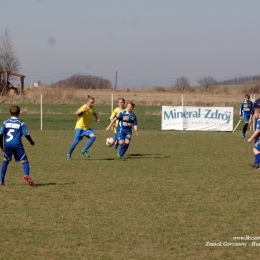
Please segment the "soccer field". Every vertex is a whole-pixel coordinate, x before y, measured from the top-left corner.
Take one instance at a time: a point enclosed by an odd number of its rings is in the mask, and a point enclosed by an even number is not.
[[[78,106],[49,106],[44,113],[43,131],[39,130],[40,123],[38,109],[28,105],[28,112],[21,115],[21,119],[25,121],[36,144],[33,148],[24,137],[23,142],[29,158],[32,177],[36,184],[32,188],[23,180],[22,167],[19,163],[10,162],[6,178],[6,186],[1,187],[0,198],[2,203],[0,221],[1,234],[0,239],[1,246],[0,259],[227,259],[257,259],[260,251],[257,246],[253,246],[253,242],[260,243],[259,214],[259,196],[260,172],[249,167],[248,163],[253,161],[252,144],[248,144],[246,139],[241,139],[239,133],[217,132],[196,132],[160,131],[160,107],[139,108],[135,110],[139,123],[139,136],[133,136],[130,146],[123,161],[117,158],[115,149],[105,146],[105,139],[113,133],[104,132],[109,120],[110,107],[99,107],[101,121],[100,125],[93,122],[97,137],[96,141],[89,151],[91,158],[85,158],[81,153],[84,142],[80,142],[73,153],[73,161],[66,161],[66,154],[73,138],[76,117],[72,114]],[[8,118],[8,114],[1,111],[1,121]]]

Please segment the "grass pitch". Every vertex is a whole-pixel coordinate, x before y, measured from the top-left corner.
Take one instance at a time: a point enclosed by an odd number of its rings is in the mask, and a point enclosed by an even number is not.
[[[109,111],[104,106],[100,125],[93,123],[93,127],[96,131],[97,139],[89,151],[91,158],[86,158],[80,153],[85,141],[80,142],[73,154],[73,161],[66,161],[66,153],[72,141],[74,132],[75,116],[66,110],[54,116],[53,110],[45,116],[44,131],[38,130],[39,124],[35,122],[38,115],[28,113],[20,116],[27,124],[31,135],[37,144],[33,147],[24,139],[24,145],[30,161],[31,176],[35,182],[35,187],[30,187],[22,178],[22,164],[10,162],[6,178],[6,186],[0,187],[1,213],[0,218],[1,242],[0,259],[224,259],[257,259],[260,251],[257,246],[252,246],[252,240],[237,241],[234,237],[260,237],[259,222],[259,196],[260,172],[249,167],[248,163],[253,161],[252,144],[247,143],[246,139],[241,139],[239,133],[160,131],[160,116],[150,108],[140,109],[137,114],[139,121],[139,136],[133,136],[125,161],[118,160],[115,149],[105,146],[105,138],[113,134],[104,130],[108,123]],[[230,244],[244,241],[247,246],[235,246]],[[206,246],[208,242],[216,245]],[[74,108],[66,107],[71,112]]]

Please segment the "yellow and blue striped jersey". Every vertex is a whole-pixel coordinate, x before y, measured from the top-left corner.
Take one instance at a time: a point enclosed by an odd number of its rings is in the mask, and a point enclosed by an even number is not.
[[[78,109],[80,110],[84,110],[82,109],[86,108],[90,109],[88,111],[83,113],[82,115],[78,117],[75,128],[76,129],[86,130],[86,129],[90,128],[92,122],[93,114],[95,114],[95,108],[93,107],[91,108],[87,105],[85,104]]]

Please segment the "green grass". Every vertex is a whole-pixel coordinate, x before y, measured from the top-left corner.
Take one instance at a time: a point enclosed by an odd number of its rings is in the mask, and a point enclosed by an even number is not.
[[[10,162],[6,178],[6,186],[0,187],[1,213],[0,217],[1,243],[0,259],[224,259],[258,259],[260,251],[257,247],[250,247],[251,241],[237,241],[232,238],[250,235],[260,237],[259,218],[259,196],[260,172],[249,167],[247,162],[253,162],[252,144],[248,144],[246,139],[241,139],[239,133],[215,132],[198,132],[160,131],[160,115],[152,115],[161,108],[140,108],[137,112],[139,123],[139,136],[134,136],[124,161],[117,159],[115,149],[105,146],[105,138],[113,134],[104,130],[108,122],[109,107],[99,107],[103,112],[100,116],[102,121],[100,125],[93,123],[93,127],[96,131],[97,139],[89,151],[91,158],[86,158],[81,155],[81,150],[85,142],[80,142],[73,154],[73,161],[66,161],[66,153],[72,141],[75,118],[72,107],[63,106],[60,114],[45,113],[44,131],[39,130],[39,121],[35,124],[38,114],[24,114],[20,117],[26,122],[31,135],[37,144],[33,147],[24,139],[24,145],[30,161],[31,176],[36,183],[35,187],[30,187],[22,178],[22,166],[18,163]],[[219,246],[213,247],[206,247],[207,242],[248,242],[246,247]],[[1,112],[1,116],[6,118],[9,114]],[[61,107],[55,106],[48,111],[53,111]]]

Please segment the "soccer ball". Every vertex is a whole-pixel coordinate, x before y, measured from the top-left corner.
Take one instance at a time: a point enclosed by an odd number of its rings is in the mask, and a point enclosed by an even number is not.
[[[113,146],[114,142],[114,139],[112,137],[108,137],[106,140],[106,145],[110,147]]]

